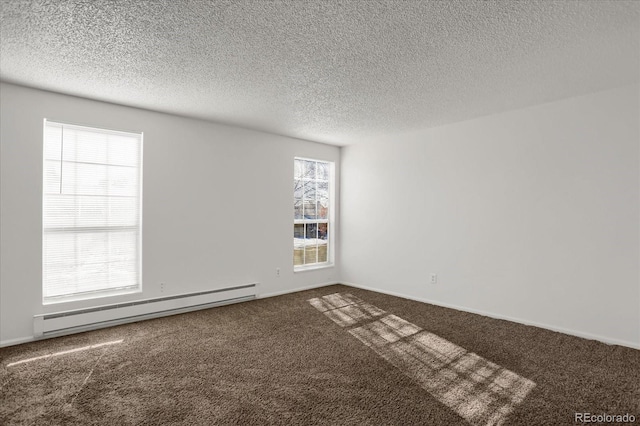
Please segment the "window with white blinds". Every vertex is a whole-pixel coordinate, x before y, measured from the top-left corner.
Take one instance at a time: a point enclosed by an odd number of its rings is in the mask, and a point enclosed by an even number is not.
[[[73,299],[95,297],[140,290],[141,282],[141,184],[142,134],[107,130],[59,123],[44,120],[43,204],[43,302],[48,303]]]
[[[304,269],[305,267],[329,264],[331,256],[330,250],[331,210],[331,186],[333,163],[310,159],[294,158],[294,238],[293,244],[294,264],[294,269]]]

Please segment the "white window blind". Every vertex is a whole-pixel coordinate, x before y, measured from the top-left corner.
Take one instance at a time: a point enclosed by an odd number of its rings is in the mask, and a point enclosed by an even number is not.
[[[329,262],[330,256],[329,250],[330,220],[330,192],[332,171],[332,163],[310,159],[294,158],[294,268],[299,268],[310,265],[325,264]]]
[[[44,131],[43,214],[43,300],[47,302],[139,290],[140,286],[141,220],[141,172],[142,134],[114,131],[45,121]]]

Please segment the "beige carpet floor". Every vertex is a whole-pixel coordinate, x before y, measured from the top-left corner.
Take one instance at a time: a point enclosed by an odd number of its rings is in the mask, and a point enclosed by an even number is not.
[[[634,415],[640,424],[640,351],[596,342],[536,328],[339,285],[4,348],[0,349],[0,425],[210,425],[317,424],[340,425],[554,425],[575,424],[575,413]]]

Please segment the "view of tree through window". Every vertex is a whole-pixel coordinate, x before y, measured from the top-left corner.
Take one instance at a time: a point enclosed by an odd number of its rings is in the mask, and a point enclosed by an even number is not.
[[[298,266],[327,263],[329,259],[328,247],[330,199],[329,195],[331,171],[331,163],[315,160],[296,158],[294,162],[294,266]]]

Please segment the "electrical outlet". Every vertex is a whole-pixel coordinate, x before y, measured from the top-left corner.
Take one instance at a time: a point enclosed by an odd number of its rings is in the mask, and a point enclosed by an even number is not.
[[[165,284],[166,283],[162,282],[160,284],[160,289],[161,293],[164,293],[165,288]]]
[[[275,273],[276,273],[276,277],[280,277],[280,268],[276,268]]]
[[[438,277],[436,273],[431,273],[430,276],[430,283],[433,284],[437,284],[438,280]]]

